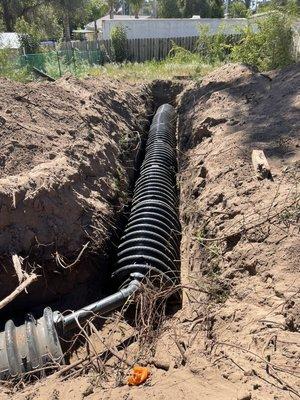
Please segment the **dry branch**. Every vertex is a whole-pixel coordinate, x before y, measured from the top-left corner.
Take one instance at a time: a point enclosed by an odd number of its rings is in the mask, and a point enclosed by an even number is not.
[[[23,291],[33,282],[37,280],[38,277],[39,276],[34,273],[27,277],[25,281],[24,281],[8,296],[2,300],[0,302],[0,309],[4,308],[4,307],[12,301]]]

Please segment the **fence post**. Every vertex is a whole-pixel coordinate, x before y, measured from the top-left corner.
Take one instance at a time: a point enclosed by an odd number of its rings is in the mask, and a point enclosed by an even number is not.
[[[55,42],[55,50],[57,58],[58,66],[60,77],[62,77],[62,73],[60,61],[59,55],[56,44]]]
[[[75,54],[75,50],[73,44],[74,43],[71,43],[72,59],[74,67],[74,71],[76,74],[76,63]]]

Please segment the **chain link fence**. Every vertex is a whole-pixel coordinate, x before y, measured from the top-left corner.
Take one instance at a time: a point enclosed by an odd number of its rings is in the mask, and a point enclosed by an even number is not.
[[[104,49],[80,50],[74,48],[70,49],[56,49],[34,54],[21,54],[17,51],[12,51],[9,49],[0,50],[0,75],[18,79],[19,80],[28,80],[29,75],[34,74],[47,75],[53,79],[57,79],[67,73],[71,73],[77,76],[87,72],[88,69],[92,66],[96,66],[103,65],[107,57]]]
[[[21,68],[25,67],[33,71],[40,71],[56,79],[56,78],[60,77],[66,73],[69,72],[75,75],[79,75],[92,65],[103,65],[105,58],[105,54],[101,49],[95,50],[80,51],[75,48],[69,50],[57,50],[34,54],[26,54],[19,56],[19,64]]]

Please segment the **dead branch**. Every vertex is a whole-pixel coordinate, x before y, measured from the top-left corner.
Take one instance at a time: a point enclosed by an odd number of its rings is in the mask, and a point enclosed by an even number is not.
[[[4,308],[4,307],[12,301],[22,292],[32,283],[38,279],[38,275],[37,275],[34,273],[33,273],[27,277],[25,281],[24,281],[8,296],[2,300],[0,302],[0,309]]]

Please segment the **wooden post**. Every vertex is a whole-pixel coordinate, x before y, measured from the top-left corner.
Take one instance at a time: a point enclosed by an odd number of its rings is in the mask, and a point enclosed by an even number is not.
[[[55,49],[57,58],[58,66],[60,77],[62,76],[61,64],[60,63],[59,53],[57,49],[56,42],[55,45]]]

